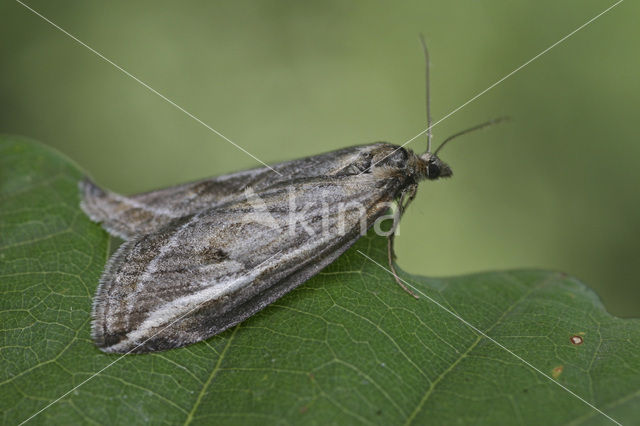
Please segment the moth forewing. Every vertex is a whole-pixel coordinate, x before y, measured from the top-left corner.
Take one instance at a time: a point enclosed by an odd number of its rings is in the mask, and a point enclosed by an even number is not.
[[[246,220],[246,214],[252,211],[251,200],[240,198],[173,220],[156,230],[128,241],[115,253],[102,277],[94,305],[93,337],[99,347],[106,352],[148,352],[179,347],[208,338],[244,320],[311,277],[338,257],[362,235],[361,223],[367,229],[386,212],[390,201],[398,198],[425,173],[420,158],[411,152],[390,144],[375,144],[358,148],[358,154],[350,165],[334,164],[332,175],[299,178],[252,191],[263,202],[263,213],[268,213],[279,226],[268,226],[261,221]],[[347,207],[360,204],[364,209]],[[381,164],[372,165],[376,159]]]
[[[80,189],[82,196],[81,207],[92,220],[99,222],[111,234],[127,240],[139,235],[155,231],[174,219],[220,205],[243,196],[243,191],[248,188],[256,191],[297,179],[355,173],[360,172],[371,163],[366,154],[373,147],[385,143],[350,147],[301,159],[274,164],[272,168],[263,167],[215,177],[130,196],[125,196],[101,189],[87,178],[80,182]]]

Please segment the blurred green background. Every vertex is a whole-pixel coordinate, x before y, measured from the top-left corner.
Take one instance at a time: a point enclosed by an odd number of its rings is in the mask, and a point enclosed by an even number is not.
[[[436,121],[615,2],[588,0],[510,2],[489,0],[377,2],[327,1],[176,2],[156,1],[58,1],[30,0],[26,3],[267,163],[293,159],[351,145],[383,140],[401,144],[425,128],[423,61],[417,34],[424,33],[431,51],[432,112]],[[576,276],[598,292],[610,312],[623,316],[640,316],[640,271],[637,267],[640,239],[638,108],[640,104],[639,3],[626,1],[434,128],[435,141],[487,119],[509,114],[514,121],[463,138],[448,146],[441,156],[455,169],[453,180],[422,184],[417,199],[404,217],[398,242],[399,265],[407,271],[427,275],[448,275],[499,269],[533,267],[560,270]],[[88,171],[100,184],[117,191],[132,193],[256,166],[256,162],[14,1],[0,4],[0,99],[0,132],[28,136],[60,149]],[[426,148],[422,137],[408,146],[420,152]]]

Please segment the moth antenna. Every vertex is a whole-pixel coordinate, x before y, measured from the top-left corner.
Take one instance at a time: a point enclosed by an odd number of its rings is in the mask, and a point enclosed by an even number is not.
[[[423,53],[425,61],[425,83],[426,107],[427,129],[427,152],[430,153],[431,151],[432,138],[432,134],[431,130],[432,124],[430,108],[430,85],[429,70],[430,66],[429,61],[429,55],[426,43],[424,37],[422,33],[419,34],[421,44],[423,49]]]
[[[497,124],[505,121],[510,120],[510,117],[501,117],[482,123],[466,129],[455,134],[445,139],[439,146],[433,154],[433,155],[437,155],[440,150],[450,141],[460,136]]]

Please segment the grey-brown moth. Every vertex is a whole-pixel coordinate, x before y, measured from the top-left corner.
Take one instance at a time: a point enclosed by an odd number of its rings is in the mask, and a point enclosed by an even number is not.
[[[102,276],[94,301],[92,335],[98,347],[107,352],[148,352],[176,348],[208,338],[244,320],[313,276],[339,256],[361,236],[361,222],[367,229],[388,210],[390,201],[398,200],[401,204],[414,195],[419,181],[451,176],[451,169],[431,153],[417,155],[410,150],[386,143],[374,143],[273,166],[283,174],[288,168],[294,171],[284,180],[267,168],[234,174],[129,197],[125,197],[101,190],[87,180],[82,182],[83,198],[82,207],[93,220],[101,222],[107,230],[127,239],[111,258]],[[246,220],[246,216],[254,211],[250,197],[239,196],[244,188],[251,188],[269,214],[279,226],[269,226],[261,221]]]
[[[243,321],[310,278],[336,259],[388,211],[391,202],[396,202],[401,213],[415,196],[419,182],[452,176],[451,168],[436,156],[448,139],[432,154],[430,148],[420,156],[409,149],[383,142],[352,147],[273,165],[278,174],[266,167],[221,176],[131,196],[124,196],[103,190],[87,179],[80,183],[83,210],[110,233],[126,240],[111,257],[101,278],[94,301],[92,335],[97,346],[105,352],[140,353],[177,348],[209,338]],[[392,232],[389,239],[390,263],[392,255]]]

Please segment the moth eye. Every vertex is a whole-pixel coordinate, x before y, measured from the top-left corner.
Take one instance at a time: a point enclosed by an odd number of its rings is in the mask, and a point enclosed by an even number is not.
[[[428,177],[432,179],[440,177],[439,176],[441,171],[439,165],[435,163],[430,163],[427,165],[428,171]]]

